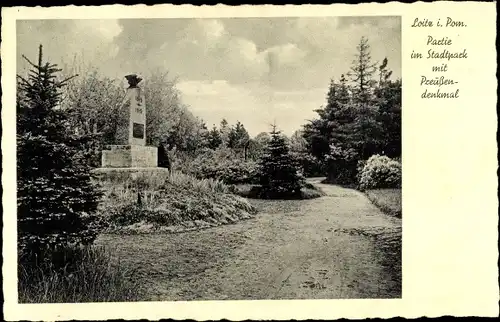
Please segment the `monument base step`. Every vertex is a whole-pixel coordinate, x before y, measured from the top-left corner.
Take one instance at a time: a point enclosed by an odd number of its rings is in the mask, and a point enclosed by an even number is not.
[[[104,182],[111,182],[115,183],[124,182],[131,180],[136,180],[142,178],[149,182],[153,181],[159,184],[163,183],[168,179],[169,175],[169,171],[167,168],[153,167],[129,167],[125,168],[98,168],[91,170],[96,176],[99,181]]]
[[[142,168],[157,167],[157,157],[158,153],[157,148],[152,146],[130,145],[109,145],[106,150],[102,150],[102,168]]]

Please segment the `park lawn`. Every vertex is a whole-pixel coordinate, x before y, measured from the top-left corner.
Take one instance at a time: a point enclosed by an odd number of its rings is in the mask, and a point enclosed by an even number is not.
[[[373,190],[368,190],[365,192],[369,200],[375,205],[382,211],[387,214],[401,218],[402,214],[402,196],[401,189],[375,189]]]

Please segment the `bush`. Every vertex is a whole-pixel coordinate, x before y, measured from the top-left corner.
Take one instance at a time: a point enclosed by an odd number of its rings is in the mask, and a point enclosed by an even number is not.
[[[321,177],[326,173],[326,169],[325,162],[316,158],[309,153],[299,152],[292,152],[291,153],[293,157],[297,162],[299,166],[304,177]]]
[[[239,184],[255,182],[255,178],[257,169],[257,164],[253,161],[243,159],[230,149],[226,148],[221,148],[214,151],[209,149],[206,150],[198,156],[191,162],[186,162],[180,166],[181,171],[192,175],[199,179],[213,179],[222,181],[227,184]]]
[[[260,186],[258,185],[250,185],[248,184],[235,186],[235,193],[240,196],[247,198],[256,199],[269,199],[302,200],[318,198],[326,194],[319,188],[309,183],[307,183],[297,192],[286,194],[271,194]]]
[[[401,163],[386,156],[374,155],[367,160],[367,161],[361,172],[359,186],[361,190],[384,188],[401,188],[401,178],[402,174]]]
[[[331,183],[350,186],[356,184],[356,167],[358,158],[358,154],[354,148],[345,148],[340,145],[330,144],[330,153],[325,158],[328,168],[327,183]]]
[[[105,196],[100,206],[99,212],[106,223],[109,232],[121,231],[130,232],[150,232],[170,226],[198,223],[202,225],[226,223],[248,218],[257,212],[255,208],[249,204],[247,200],[235,195],[231,194],[232,188],[218,180],[206,179],[199,180],[192,176],[176,171],[160,184],[156,179],[148,179],[149,175],[138,176],[122,183],[105,184]]]
[[[69,247],[59,248],[43,254],[44,260],[27,263],[23,263],[18,266],[18,287],[20,303],[66,303],[89,302],[130,301],[138,300],[141,290],[134,272],[122,265],[112,257],[110,253],[103,248],[94,246],[80,247]]]

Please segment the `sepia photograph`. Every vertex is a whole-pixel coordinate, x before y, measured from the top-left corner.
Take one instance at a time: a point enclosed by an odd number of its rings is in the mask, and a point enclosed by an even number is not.
[[[17,283],[18,303],[65,303],[171,301],[332,299],[402,299],[402,59],[401,16],[284,17],[259,17],[104,19],[44,19],[16,20],[16,33]]]

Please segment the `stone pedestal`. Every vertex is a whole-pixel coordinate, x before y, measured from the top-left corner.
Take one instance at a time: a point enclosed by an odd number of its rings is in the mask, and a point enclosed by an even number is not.
[[[137,145],[111,145],[107,147],[107,150],[102,150],[102,168],[150,168],[157,167],[157,158],[158,152],[156,147]]]

